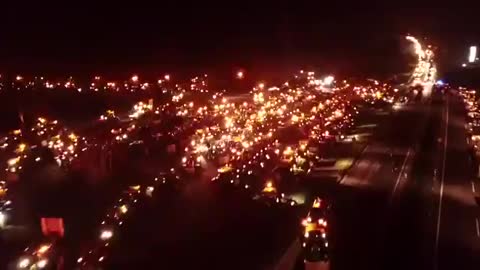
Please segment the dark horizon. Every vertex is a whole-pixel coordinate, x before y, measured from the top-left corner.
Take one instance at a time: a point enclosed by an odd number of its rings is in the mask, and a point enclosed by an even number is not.
[[[113,75],[138,73],[155,75],[167,72],[189,74],[233,72],[238,68],[243,68],[252,73],[290,73],[301,68],[314,68],[322,71],[357,76],[366,75],[383,77],[407,70],[408,51],[404,43],[400,42],[405,34],[410,33],[420,37],[428,37],[439,49],[440,61],[446,69],[455,66],[470,44],[478,40],[479,35],[474,30],[472,13],[465,8],[453,10],[446,8],[400,8],[396,10],[368,5],[348,8],[324,7],[319,3],[291,6],[262,3],[255,6],[241,5],[228,8],[217,5],[178,7],[167,5],[160,7],[110,5],[102,4],[79,7],[41,4],[27,10],[7,7],[5,11],[4,39],[0,45],[0,70],[4,72],[52,75],[91,75],[96,74]]]

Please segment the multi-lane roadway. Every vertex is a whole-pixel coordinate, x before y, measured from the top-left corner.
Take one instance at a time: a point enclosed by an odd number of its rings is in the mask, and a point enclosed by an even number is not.
[[[288,172],[282,181],[291,181],[298,205],[270,205],[251,199],[255,192],[245,182],[213,181],[204,175],[182,176],[180,185],[170,183],[152,188],[153,195],[142,197],[136,206],[125,212],[127,217],[112,238],[108,257],[100,257],[102,262],[108,269],[157,268],[180,269],[196,268],[221,269],[304,269],[305,265],[300,246],[301,230],[300,222],[314,197],[319,196],[331,202],[328,234],[330,257],[328,264],[331,269],[453,269],[476,269],[480,264],[477,254],[480,250],[480,217],[475,196],[480,187],[474,173],[475,162],[470,154],[465,125],[465,107],[461,98],[454,90],[448,90],[445,94],[435,89],[430,98],[413,98],[407,103],[390,106],[372,107],[362,110],[350,132],[367,127],[372,129],[373,135],[365,142],[334,143],[333,150],[350,149],[350,157],[354,162],[351,168],[340,174],[337,180],[312,174],[295,176]],[[68,260],[76,261],[75,252],[69,250]],[[71,250],[81,249],[89,244],[77,238],[81,245]],[[258,159],[253,163],[268,163],[266,159]],[[151,168],[157,166],[151,162],[146,165],[141,166]],[[261,149],[265,145],[260,143],[253,148]],[[146,182],[141,179],[132,182]]]
[[[478,224],[479,212],[475,197],[477,193],[478,180],[475,176],[473,169],[475,165],[469,149],[465,127],[465,106],[456,92],[448,92],[444,95],[434,91],[432,98],[420,103],[412,103],[388,118],[386,127],[383,138],[376,138],[364,151],[362,155],[340,183],[328,191],[335,199],[331,223],[331,258],[330,265],[332,269],[473,269],[479,268],[480,235]],[[298,269],[304,269],[303,260],[300,256],[296,264]],[[325,185],[319,185],[318,190],[326,190]]]

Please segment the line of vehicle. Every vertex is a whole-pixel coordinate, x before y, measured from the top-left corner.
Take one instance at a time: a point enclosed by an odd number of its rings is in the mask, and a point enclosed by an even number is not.
[[[446,156],[448,141],[448,137],[449,115],[449,100],[447,94],[446,99],[446,108],[445,115],[446,113],[445,119],[446,119],[445,123],[444,142],[443,156],[442,167],[442,172],[440,181],[439,204],[438,209],[436,229],[436,234],[434,252],[434,270],[438,270],[438,257],[439,243],[439,239],[441,219],[442,203],[444,188],[445,167],[446,165]]]
[[[395,184],[393,188],[389,202],[390,204],[393,202],[394,196],[395,194],[401,179],[404,172],[411,153],[411,149],[408,149],[407,153],[405,157],[400,171],[397,177]]]

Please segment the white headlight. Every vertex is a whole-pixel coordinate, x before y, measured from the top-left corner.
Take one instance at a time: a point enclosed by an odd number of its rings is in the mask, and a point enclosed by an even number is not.
[[[146,191],[146,195],[150,197],[154,196],[153,195],[154,187],[152,186],[148,186],[150,187],[147,187]]]
[[[103,240],[108,240],[113,237],[113,232],[110,230],[103,230],[100,235],[100,239]]]
[[[18,263],[18,268],[22,269],[27,268],[30,264],[30,259],[28,258],[22,258]]]
[[[39,269],[43,269],[47,265],[48,261],[47,259],[43,259],[39,261],[38,260],[37,264],[36,264]]]

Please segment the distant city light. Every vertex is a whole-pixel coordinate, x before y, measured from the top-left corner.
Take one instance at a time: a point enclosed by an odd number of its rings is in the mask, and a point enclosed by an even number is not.
[[[421,60],[422,57],[423,59],[425,55],[425,54],[420,43],[415,37],[411,36],[407,36],[406,39],[413,43],[415,48],[415,52]]]
[[[468,64],[464,63],[463,62],[462,67],[466,67],[467,65]]]
[[[438,80],[436,83],[436,84],[442,86],[440,85],[444,85],[444,82],[442,80]]]
[[[165,80],[168,81],[170,80],[170,75],[168,74],[167,73],[164,77]]]
[[[237,78],[239,79],[243,79],[244,77],[244,72],[242,71],[238,71],[237,74]]]
[[[471,46],[469,52],[469,56],[468,60],[470,64],[471,63],[475,62],[477,54],[477,46]]]
[[[331,85],[334,81],[334,77],[332,76],[327,76],[323,81],[324,85]]]
[[[138,78],[139,79],[137,75],[135,75],[131,77],[132,82],[138,82]]]

